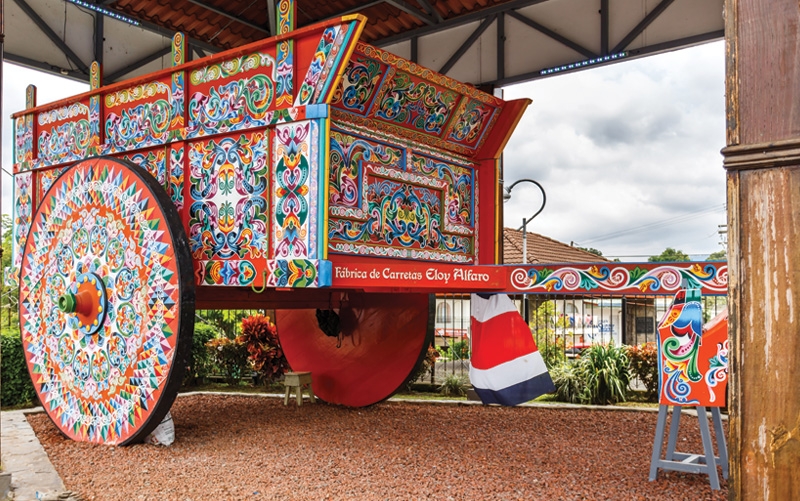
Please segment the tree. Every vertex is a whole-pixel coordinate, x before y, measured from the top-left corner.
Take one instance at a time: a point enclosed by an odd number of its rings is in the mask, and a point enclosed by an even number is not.
[[[727,260],[727,255],[726,250],[720,250],[709,255],[706,261],[712,261]]]
[[[586,247],[578,247],[578,249],[594,254],[598,256],[603,256],[602,252],[594,248]]]
[[[18,293],[19,291],[17,287],[9,287],[4,285],[4,277],[6,268],[11,266],[13,237],[12,230],[12,219],[10,215],[6,214],[2,214],[2,219],[0,225],[2,229],[2,258],[0,262],[0,298],[0,324],[4,319],[7,326],[16,325],[18,322]]]
[[[682,251],[667,247],[661,254],[657,256],[652,256],[648,258],[648,262],[672,262],[691,261],[688,255]]]

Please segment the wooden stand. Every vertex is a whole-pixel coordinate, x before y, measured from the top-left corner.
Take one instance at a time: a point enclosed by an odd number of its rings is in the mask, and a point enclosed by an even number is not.
[[[661,459],[661,453],[669,405],[660,405],[650,471],[649,480],[654,481],[657,476],[658,469],[708,474],[711,488],[716,490],[720,488],[716,465],[722,465],[723,478],[728,479],[728,458],[725,438],[722,427],[720,411],[718,407],[711,407],[711,413],[720,457],[714,456],[713,448],[706,410],[703,406],[696,406],[699,421],[702,441],[704,450],[703,454],[689,454],[675,451],[682,406],[673,406],[667,449],[665,459]]]
[[[312,379],[311,372],[290,372],[285,374],[285,378],[284,382],[285,388],[285,394],[284,405],[288,405],[291,389],[296,387],[296,400],[298,406],[302,405],[302,396],[304,387],[307,389],[311,403],[315,403],[315,398],[312,387]]]

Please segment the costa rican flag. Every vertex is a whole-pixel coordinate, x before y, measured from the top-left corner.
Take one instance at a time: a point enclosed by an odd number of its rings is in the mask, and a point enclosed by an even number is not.
[[[553,392],[555,388],[546,366],[535,344],[531,331],[509,297],[505,294],[486,295],[482,294],[471,294],[471,311],[472,351],[470,373],[470,379],[474,389],[484,404],[497,404],[511,406],[526,402],[546,393]]]

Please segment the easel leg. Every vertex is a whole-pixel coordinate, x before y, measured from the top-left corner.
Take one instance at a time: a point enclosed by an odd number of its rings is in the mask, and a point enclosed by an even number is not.
[[[314,404],[316,401],[311,384],[308,385],[308,390],[311,403]]]
[[[701,406],[696,406],[699,421],[702,440],[706,464],[706,471],[708,472],[710,484],[713,490],[719,490],[720,488],[713,447],[711,439],[707,413],[705,407]]]
[[[660,405],[659,408],[655,438],[651,460],[651,466],[649,476],[649,481],[653,481],[657,478],[658,462],[660,461],[664,434],[665,429],[668,406],[664,405]]]
[[[729,468],[727,451],[726,440],[722,426],[720,409],[717,407],[712,407],[711,410],[717,444],[719,455],[719,462],[722,467],[722,474],[724,479],[728,479]]]
[[[302,394],[303,388],[302,384],[301,384],[297,386],[296,391],[296,401],[298,406],[302,406]]]
[[[670,461],[674,460],[674,456],[679,428],[679,424],[682,410],[681,406],[675,405],[673,408],[667,449],[665,459]]]
[[[284,405],[287,406],[288,406],[289,399],[290,395],[290,387],[288,386],[285,387],[285,392]]]

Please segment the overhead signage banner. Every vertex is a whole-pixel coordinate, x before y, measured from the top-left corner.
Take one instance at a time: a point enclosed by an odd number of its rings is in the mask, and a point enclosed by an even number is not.
[[[365,288],[380,287],[434,289],[440,291],[461,291],[502,290],[506,285],[506,268],[494,266],[462,266],[434,263],[395,263],[387,261],[384,263],[374,262],[370,264],[334,261],[333,266],[332,288]]]

